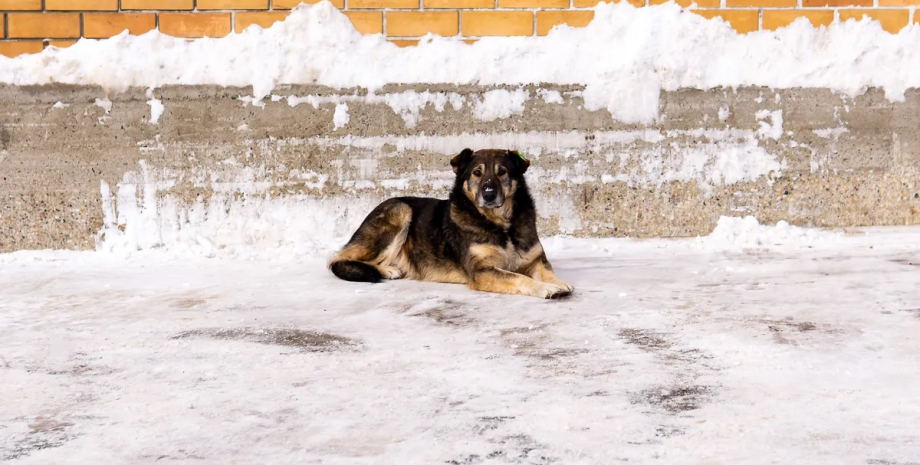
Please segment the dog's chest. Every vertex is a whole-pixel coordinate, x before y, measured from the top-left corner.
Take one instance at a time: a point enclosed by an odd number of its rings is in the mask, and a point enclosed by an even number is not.
[[[502,249],[502,256],[505,263],[503,269],[510,271],[516,271],[530,264],[534,260],[529,250],[523,250],[517,247],[509,240]]]

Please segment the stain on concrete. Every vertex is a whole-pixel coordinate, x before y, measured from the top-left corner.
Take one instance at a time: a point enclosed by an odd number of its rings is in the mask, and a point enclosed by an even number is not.
[[[326,352],[347,349],[354,349],[360,346],[357,341],[344,337],[326,333],[297,329],[281,328],[233,328],[229,329],[198,329],[184,332],[174,336],[170,339],[205,338],[242,341],[295,348],[305,352]]]
[[[29,430],[25,437],[17,440],[9,450],[0,449],[0,461],[17,460],[28,456],[37,451],[45,449],[60,447],[77,437],[70,431],[74,424],[54,417],[36,417],[28,426]]]
[[[677,414],[697,409],[712,397],[713,391],[711,387],[700,385],[684,385],[676,384],[651,387],[633,395],[630,401],[635,404],[646,404],[663,410],[672,414]]]
[[[671,348],[672,344],[666,339],[664,334],[650,330],[642,329],[627,328],[619,331],[618,335],[630,344],[634,345],[647,352],[656,352],[662,350]]]
[[[833,334],[839,331],[828,325],[819,325],[814,322],[808,321],[799,321],[790,317],[782,320],[772,319],[760,319],[759,322],[766,325],[766,329],[772,336],[776,343],[786,345],[799,345],[805,343],[813,337],[807,333],[817,332],[823,334]]]
[[[408,316],[427,318],[438,324],[450,326],[471,326],[476,321],[466,311],[470,306],[447,299],[437,299],[432,302],[426,302],[420,305],[410,305],[402,311],[408,312]]]
[[[173,302],[173,307],[181,309],[190,309],[198,307],[206,303],[207,300],[199,298],[185,298],[181,299],[178,299]]]

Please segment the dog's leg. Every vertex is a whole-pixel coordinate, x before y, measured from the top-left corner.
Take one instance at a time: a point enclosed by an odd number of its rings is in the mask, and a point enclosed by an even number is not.
[[[571,294],[570,290],[564,286],[553,283],[537,281],[530,277],[523,274],[505,270],[510,262],[517,262],[508,256],[508,252],[493,245],[478,244],[470,247],[465,258],[465,267],[470,278],[469,287],[474,290],[510,294],[528,295],[543,298],[556,298]]]
[[[469,287],[474,290],[507,294],[525,295],[548,299],[562,297],[571,293],[566,287],[548,282],[540,282],[518,273],[493,268],[479,271],[473,275]]]
[[[400,279],[408,273],[408,262],[399,258],[405,256],[401,252],[406,240],[412,216],[411,206],[397,200],[390,200],[382,203],[370,213],[346,245],[329,263],[329,267],[336,276],[349,281],[378,282],[382,279]]]
[[[563,287],[570,293],[574,292],[574,287],[567,283],[561,280],[554,274],[552,266],[546,256],[541,244],[538,242],[531,250],[522,255],[522,266],[520,270],[521,273],[534,279],[534,280],[558,285]]]

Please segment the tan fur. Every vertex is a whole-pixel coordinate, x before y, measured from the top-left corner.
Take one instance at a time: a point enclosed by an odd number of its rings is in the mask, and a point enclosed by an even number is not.
[[[562,289],[572,292],[573,288],[555,277],[551,270],[545,267],[540,259],[543,255],[543,248],[539,243],[527,251],[516,250],[510,243],[504,248],[483,244],[477,244],[470,247],[468,268],[481,271],[475,272],[470,285],[471,289],[495,292],[535,296],[544,298]]]
[[[385,279],[398,279],[407,275],[411,268],[407,255],[404,249],[408,232],[412,217],[412,210],[408,205],[400,204],[387,211],[383,219],[389,228],[396,231],[395,237],[385,249],[376,255],[372,249],[365,243],[350,244],[345,247],[333,257],[330,263],[337,261],[360,261],[375,267]]]
[[[448,266],[441,266],[434,268],[424,268],[420,270],[414,270],[410,278],[424,281],[444,283],[463,284],[469,283],[466,273],[461,269]]]
[[[566,294],[566,290],[561,286],[554,284],[536,281],[529,277],[508,271],[496,269],[489,269],[475,274],[469,285],[470,289],[483,291],[517,295],[523,295],[545,298]]]

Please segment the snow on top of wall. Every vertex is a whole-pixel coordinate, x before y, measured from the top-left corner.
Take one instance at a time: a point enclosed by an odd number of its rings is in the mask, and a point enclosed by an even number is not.
[[[468,46],[459,38],[426,37],[418,47],[399,48],[380,35],[360,35],[345,16],[328,2],[296,8],[287,20],[265,29],[254,27],[224,38],[189,41],[152,31],[140,36],[121,35],[101,41],[83,39],[67,49],[49,48],[38,54],[0,59],[0,82],[20,85],[58,83],[100,85],[117,91],[132,86],[153,88],[170,84],[253,85],[256,100],[267,96],[278,84],[319,84],[337,88],[364,87],[373,90],[392,83],[445,83],[490,85],[555,84],[583,84],[586,107],[591,110],[607,108],[615,118],[628,122],[652,122],[658,115],[658,91],[685,88],[706,89],[721,86],[826,87],[855,97],[869,87],[883,87],[889,100],[903,100],[905,89],[920,86],[920,27],[912,24],[893,36],[874,21],[836,23],[815,29],[803,18],[784,29],[739,35],[723,20],[708,21],[673,4],[636,8],[625,2],[598,5],[593,23],[584,28],[559,27],[545,37],[486,37]]]

